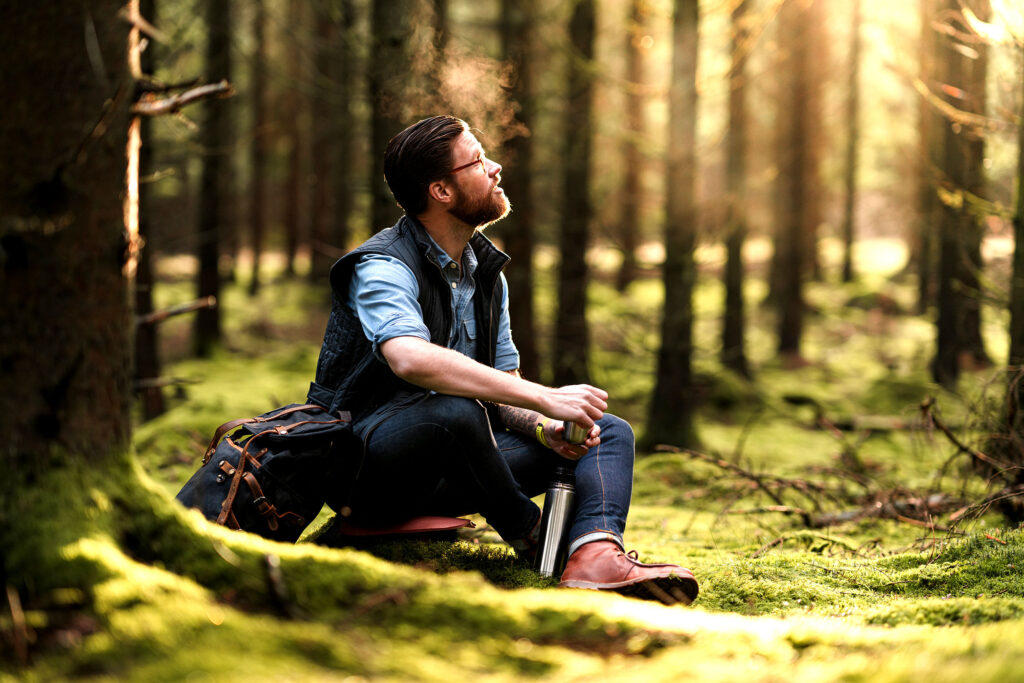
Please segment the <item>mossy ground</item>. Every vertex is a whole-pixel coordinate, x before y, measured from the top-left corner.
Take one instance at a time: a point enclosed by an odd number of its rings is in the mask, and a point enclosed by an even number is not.
[[[626,542],[646,559],[679,561],[694,570],[702,586],[695,606],[669,608],[613,595],[561,590],[523,565],[484,525],[454,542],[405,541],[362,551],[324,548],[311,542],[332,514],[327,508],[296,545],[288,546],[211,526],[170,499],[193,470],[212,430],[221,422],[302,399],[312,372],[325,313],[318,296],[295,282],[271,284],[255,302],[233,289],[226,293],[228,344],[214,359],[199,362],[178,356],[188,323],[177,319],[164,328],[171,375],[202,380],[184,387],[167,414],[136,429],[134,456],[126,456],[115,476],[71,469],[51,473],[20,504],[27,511],[49,499],[64,502],[50,517],[22,521],[19,532],[39,539],[5,562],[9,573],[25,582],[27,630],[36,640],[29,668],[4,656],[0,678],[44,681],[71,678],[106,680],[453,680],[882,680],[1023,680],[1024,533],[991,514],[952,524],[948,512],[934,516],[934,529],[876,516],[825,528],[805,528],[793,514],[753,511],[773,503],[742,478],[680,452],[640,455]],[[808,296],[818,310],[807,333],[806,366],[787,370],[771,354],[770,314],[754,309],[750,352],[758,377],[752,382],[723,375],[714,362],[719,288],[705,278],[697,297],[697,367],[705,381],[700,429],[702,449],[753,472],[847,486],[849,498],[817,501],[828,511],[854,504],[858,488],[914,495],[936,493],[969,498],[984,491],[948,443],[916,421],[921,398],[936,395],[947,422],[968,425],[988,377],[980,373],[966,377],[957,395],[940,392],[925,376],[933,329],[926,319],[841,305],[853,297],[883,289],[907,310],[908,284],[812,285]],[[599,280],[592,287],[596,382],[612,390],[612,409],[641,427],[651,382],[659,290],[654,281],[638,281],[621,297]],[[855,428],[838,434],[820,427],[821,416],[833,422],[885,417],[886,429]],[[854,452],[865,484],[853,484],[839,475]],[[786,492],[788,505],[812,505],[812,497]],[[186,286],[172,283],[158,291],[169,302]],[[10,645],[12,619],[0,617]]]

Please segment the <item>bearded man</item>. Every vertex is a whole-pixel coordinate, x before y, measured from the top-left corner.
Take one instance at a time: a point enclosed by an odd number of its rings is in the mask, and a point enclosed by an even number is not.
[[[518,371],[519,357],[510,332],[507,283],[501,271],[509,259],[482,234],[483,228],[507,215],[511,207],[500,186],[501,166],[492,160],[464,121],[450,116],[434,116],[410,126],[390,140],[383,159],[386,182],[406,215],[339,260],[331,270],[333,306],[309,399],[331,409],[351,410],[355,435],[363,442],[363,457],[348,479],[353,483],[336,509],[355,523],[366,526],[393,524],[415,516],[480,514],[519,555],[531,558],[537,548],[541,511],[531,499],[544,491],[557,465],[574,464],[578,499],[561,586],[613,590],[669,602],[691,603],[699,590],[691,572],[674,564],[644,564],[624,552],[622,538],[631,495],[634,442],[633,431],[625,421],[606,413],[608,393],[590,385],[550,387],[522,379]],[[582,444],[568,443],[563,426],[565,419],[583,426],[588,434]]]

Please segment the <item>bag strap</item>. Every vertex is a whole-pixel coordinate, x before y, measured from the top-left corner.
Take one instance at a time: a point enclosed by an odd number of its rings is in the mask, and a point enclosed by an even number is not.
[[[293,413],[305,410],[324,410],[321,406],[314,404],[303,404],[305,405],[296,406],[283,410],[271,416],[264,417],[242,418],[229,421],[219,426],[215,432],[213,437],[209,445],[204,454],[203,461],[204,465],[208,463],[218,445],[225,435],[240,426],[248,424],[265,422],[287,416]],[[345,420],[336,420],[333,422],[343,421]]]

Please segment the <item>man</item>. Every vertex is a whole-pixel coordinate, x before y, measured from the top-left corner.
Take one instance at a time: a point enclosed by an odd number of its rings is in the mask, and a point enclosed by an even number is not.
[[[509,259],[484,237],[481,229],[507,215],[511,206],[499,185],[501,166],[486,157],[483,147],[462,120],[449,116],[436,116],[416,123],[392,138],[385,153],[385,179],[406,216],[339,260],[330,271],[334,303],[309,400],[332,408],[352,410],[354,431],[364,444],[363,457],[343,504],[331,505],[360,524],[390,524],[419,515],[461,515],[478,512],[520,555],[530,557],[537,548],[541,511],[530,499],[544,491],[556,466],[575,460],[578,506],[570,531],[569,557],[560,586],[614,590],[670,602],[691,602],[699,590],[690,570],[671,564],[645,565],[623,552],[622,536],[631,493],[634,440],[630,425],[606,412],[608,394],[590,385],[546,387],[519,377],[518,353],[511,338],[506,281],[501,271]],[[588,431],[583,444],[567,443],[561,421],[573,420]]]

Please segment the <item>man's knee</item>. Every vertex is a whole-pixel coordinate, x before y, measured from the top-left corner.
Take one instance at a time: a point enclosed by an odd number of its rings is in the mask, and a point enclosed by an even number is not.
[[[439,394],[431,398],[434,419],[440,424],[454,433],[463,434],[471,431],[485,429],[489,432],[488,416],[485,408],[478,400],[469,398]]]
[[[602,440],[615,438],[629,443],[631,451],[635,440],[635,436],[630,424],[617,416],[606,412],[603,417],[596,422],[601,427],[601,436]]]

